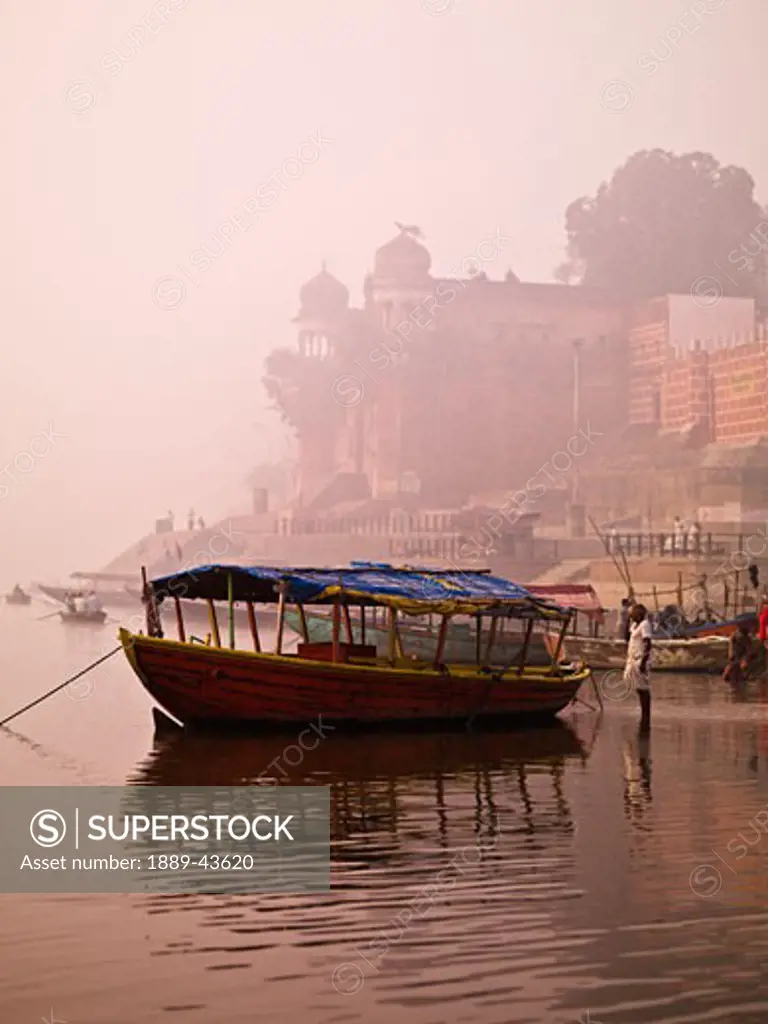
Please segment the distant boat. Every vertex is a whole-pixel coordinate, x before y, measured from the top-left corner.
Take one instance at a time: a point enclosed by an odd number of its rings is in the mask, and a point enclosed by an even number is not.
[[[727,635],[706,635],[671,639],[653,639],[652,650],[652,670],[681,673],[696,672],[722,672],[727,664],[729,643]],[[583,662],[595,669],[625,669],[628,644],[621,639],[567,635],[564,640],[562,650],[569,661]],[[558,639],[554,633],[548,633],[548,643],[551,651]]]
[[[65,603],[68,596],[86,590],[95,592],[104,605],[116,607],[132,607],[138,603],[138,596],[131,592],[128,586],[128,581],[135,582],[135,575],[88,573],[77,572],[70,575],[74,582],[68,586],[36,584],[37,588],[45,596],[61,603]]]
[[[747,626],[751,632],[756,633],[758,626],[758,616],[756,612],[746,612],[732,618],[681,627],[681,633],[682,637],[693,638],[720,636],[728,637],[735,633],[743,626]]]
[[[100,609],[72,611],[68,609],[59,612],[62,622],[66,624],[93,625],[101,625],[107,620],[107,613]]]
[[[572,609],[576,618],[579,612],[595,623],[602,623],[604,612],[594,590],[590,585],[570,584],[555,586],[528,585],[524,587],[533,597]],[[444,661],[470,665],[478,661],[478,642],[481,660],[491,638],[487,628],[478,639],[476,623],[466,622],[450,622],[445,640]],[[429,622],[405,617],[398,628],[406,655],[428,660],[433,656],[438,639],[438,630]],[[507,621],[497,631],[493,641],[493,661],[498,664],[512,664],[521,653],[525,634],[523,629],[510,629]],[[385,624],[366,622],[365,637],[362,636],[359,615],[351,614],[350,624],[355,642],[375,644],[379,652],[386,652],[389,632]],[[311,642],[330,642],[332,635],[332,618],[330,612],[322,611],[304,614],[308,637]],[[530,637],[525,664],[536,666],[550,665],[551,658],[543,632],[535,633]],[[286,608],[285,623],[301,637],[303,627],[299,612]]]
[[[444,656],[446,661],[461,664],[472,664],[477,662],[477,630],[468,623],[450,623],[445,642]],[[408,623],[406,618],[398,629],[403,644],[404,654],[427,661],[434,653],[438,639],[438,631],[425,623]],[[493,645],[494,661],[501,664],[511,662],[520,654],[524,638],[524,631],[498,633]],[[305,612],[308,640],[313,643],[329,643],[332,638],[333,622],[330,614],[321,612]],[[366,623],[365,636],[363,641],[359,618],[350,616],[351,626],[355,642],[374,644],[379,652],[384,653],[388,644],[389,632],[386,627]],[[531,636],[526,662],[530,665],[545,666],[552,661],[540,632]],[[302,636],[301,616],[292,609],[285,609],[285,624]],[[491,634],[485,629],[480,638],[481,655],[487,648]]]
[[[17,587],[5,596],[6,603],[16,605],[29,605],[32,600],[31,596],[25,592],[19,587]]]

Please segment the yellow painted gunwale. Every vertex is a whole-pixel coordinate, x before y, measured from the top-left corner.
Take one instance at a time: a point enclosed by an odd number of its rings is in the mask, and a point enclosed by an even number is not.
[[[149,637],[143,634],[135,634],[122,627],[118,631],[118,638],[134,671],[140,676],[141,672],[135,653],[135,646],[153,646],[187,651],[192,650],[203,657],[223,658],[239,661],[248,660],[256,664],[282,664],[294,670],[303,669],[327,670],[332,667],[341,674],[355,675],[362,669],[368,672],[391,676],[395,674],[410,678],[444,678],[444,674],[426,662],[413,662],[401,659],[393,666],[386,664],[373,664],[367,661],[337,662],[322,661],[289,655],[212,646],[167,638]],[[509,668],[502,678],[504,682],[512,682],[516,679],[547,682],[562,681],[586,681],[591,671],[586,665],[566,673],[553,666],[542,671],[540,667],[532,666],[525,668],[521,675],[516,668]],[[483,672],[471,665],[450,663],[445,666],[453,678],[474,679],[487,682],[492,678],[492,671]]]

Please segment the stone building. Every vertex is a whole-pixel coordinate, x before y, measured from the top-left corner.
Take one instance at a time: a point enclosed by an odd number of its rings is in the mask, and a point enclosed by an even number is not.
[[[360,309],[350,306],[349,290],[324,268],[301,288],[295,349],[274,351],[268,362],[267,388],[297,433],[298,459],[294,511],[311,516],[335,506],[375,505],[438,510],[485,504],[498,508],[498,495],[531,490],[527,511],[562,522],[566,503],[575,499],[603,520],[634,516],[656,524],[676,514],[697,517],[700,507],[730,502],[750,507],[768,507],[761,493],[768,466],[760,438],[768,433],[768,351],[753,300],[672,295],[629,306],[603,290],[562,284],[522,283],[510,270],[502,281],[487,278],[479,258],[465,260],[456,276],[436,277],[417,228],[404,227],[375,253]],[[589,451],[568,459],[569,441],[579,430],[590,431]],[[494,240],[487,240],[480,259],[494,259]],[[543,470],[548,479],[533,492],[529,485]]]
[[[520,488],[580,429],[589,426],[602,436],[618,431],[626,417],[625,312],[620,303],[599,290],[558,284],[528,284],[509,272],[503,280],[489,280],[477,260],[464,260],[463,276],[442,278],[431,275],[431,256],[413,228],[406,228],[375,252],[372,271],[365,277],[363,308],[350,308],[348,289],[324,268],[301,288],[295,351],[272,354],[267,385],[296,431],[299,448],[296,494],[299,507],[317,509],[339,502],[369,498],[419,504],[428,508],[456,508],[479,495]],[[492,259],[490,239],[482,257]]]
[[[628,410],[626,428],[616,444],[606,445],[601,458],[590,466],[590,476],[583,486],[593,511],[605,519],[640,514],[650,526],[670,521],[675,514],[723,522],[737,519],[753,510],[768,508],[768,359],[768,334],[751,299],[722,299],[711,308],[703,306],[698,317],[688,315],[685,336],[675,329],[680,309],[687,314],[697,305],[691,296],[667,296],[633,308],[627,343]]]

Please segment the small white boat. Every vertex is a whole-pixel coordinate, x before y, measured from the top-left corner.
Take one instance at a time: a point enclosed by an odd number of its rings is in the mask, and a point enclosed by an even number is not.
[[[102,625],[106,620],[108,615],[104,610],[93,609],[91,610],[74,611],[70,610],[59,611],[62,623],[71,624]]]
[[[725,636],[706,636],[699,637],[672,639],[654,639],[652,649],[652,666],[654,671],[683,673],[694,672],[723,672],[728,660],[729,639]],[[563,641],[562,654],[570,661],[582,661],[594,669],[624,669],[627,653],[627,642],[618,639],[608,638],[595,638],[568,634]],[[547,638],[551,651],[557,642],[557,637],[550,633]]]

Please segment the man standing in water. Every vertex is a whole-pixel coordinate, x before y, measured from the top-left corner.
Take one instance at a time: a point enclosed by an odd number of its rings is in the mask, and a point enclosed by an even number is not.
[[[650,671],[652,647],[652,630],[645,606],[641,604],[635,604],[630,611],[630,629],[624,677],[625,681],[637,690],[641,711],[640,729],[647,732],[650,728],[651,700],[650,685]]]

